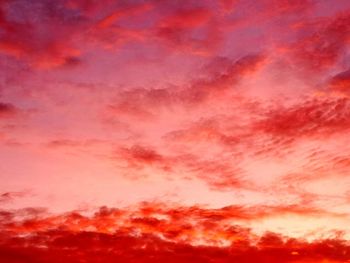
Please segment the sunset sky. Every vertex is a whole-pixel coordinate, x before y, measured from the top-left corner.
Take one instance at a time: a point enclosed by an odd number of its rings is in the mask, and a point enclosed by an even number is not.
[[[240,262],[350,262],[350,0],[0,0],[0,262],[13,263],[106,262],[137,263],[166,262],[217,263]]]

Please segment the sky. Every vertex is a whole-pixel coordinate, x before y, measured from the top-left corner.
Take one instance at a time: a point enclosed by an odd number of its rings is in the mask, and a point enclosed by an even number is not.
[[[174,262],[211,263],[242,262],[350,262],[350,40],[350,2],[345,0],[17,0],[0,0],[0,261],[9,263],[76,262],[119,262],[123,263]]]

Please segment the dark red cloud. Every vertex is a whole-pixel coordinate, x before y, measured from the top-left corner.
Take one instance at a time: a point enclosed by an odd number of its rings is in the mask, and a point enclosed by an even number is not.
[[[248,208],[232,207],[211,210],[197,207],[186,207],[170,208],[161,204],[146,204],[137,210],[123,210],[103,207],[93,215],[89,217],[75,212],[53,216],[48,215],[36,209],[31,209],[16,211],[0,211],[0,260],[8,263],[23,262],[122,262],[232,262],[346,262],[350,259],[350,245],[337,236],[332,239],[316,240],[312,242],[308,242],[302,239],[295,239],[269,232],[259,236],[254,235],[250,229],[234,225],[227,225],[224,220],[242,217],[247,212],[253,217],[260,217],[253,209],[250,213]],[[207,245],[195,244],[195,239],[201,237],[206,239]],[[223,246],[217,239],[225,240],[229,242]],[[162,219],[156,218],[157,215],[163,215]]]
[[[141,146],[136,146],[138,145],[131,147],[130,149],[126,149],[126,153],[134,160],[143,163],[151,163],[161,161],[163,157],[155,151],[154,150],[145,148]]]
[[[170,157],[167,157],[159,153],[154,149],[150,147],[147,147],[139,145],[134,145],[128,148],[122,148],[118,149],[115,153],[114,158],[120,159],[124,161],[128,164],[128,168],[141,169],[148,166],[154,166],[160,168],[158,169],[166,170],[170,169],[169,165],[173,162]]]
[[[186,28],[194,28],[199,27],[206,23],[210,18],[211,17],[211,13],[209,10],[201,8],[197,8],[199,9],[183,10],[179,10],[161,20],[159,23],[159,27],[164,29],[169,28],[176,30],[180,30]]]
[[[0,102],[0,118],[3,118],[12,117],[18,113],[18,109],[12,104],[8,103],[4,103]]]
[[[315,98],[290,107],[277,108],[276,110],[270,110],[265,116],[265,118],[255,124],[255,128],[261,131],[272,134],[276,136],[287,136],[295,138],[300,138],[300,136],[325,136],[339,132],[345,131],[350,128],[348,124],[350,119],[349,110],[349,100],[346,98]]]
[[[77,65],[81,62],[81,58],[88,49],[95,46],[110,49],[118,48],[122,45],[131,42],[143,43],[147,40],[157,41],[162,46],[172,46],[176,52],[184,52],[200,53],[207,52],[216,46],[220,39],[219,27],[213,24],[206,25],[212,15],[210,9],[205,6],[192,7],[191,5],[182,10],[170,8],[168,2],[150,1],[146,3],[138,1],[133,2],[123,1],[118,2],[106,0],[98,2],[93,1],[63,0],[52,2],[44,0],[37,1],[34,5],[25,0],[20,0],[2,2],[0,6],[0,27],[2,31],[0,38],[0,52],[12,56],[37,68],[50,68]],[[137,21],[136,17],[141,17],[154,9],[154,23],[150,25]],[[199,37],[194,37],[194,30],[199,27],[203,29]]]
[[[178,52],[188,52],[201,55],[207,55],[212,54],[213,50],[217,48],[222,39],[222,33],[219,28],[211,18],[214,15],[211,10],[207,8],[201,8],[178,10],[160,20],[156,26],[156,35],[168,45],[169,47]]]
[[[164,241],[153,235],[143,235],[137,238],[120,233],[116,233],[111,235],[91,232],[72,233],[61,231],[54,231],[41,233],[28,240],[21,238],[13,242],[4,243],[1,247],[1,259],[5,262],[13,263],[22,262],[110,262],[171,262],[234,262],[315,262],[344,262],[348,261],[349,248],[342,240],[328,240],[312,243],[302,242],[291,240],[284,242],[278,235],[274,236],[270,235],[263,238],[259,247],[251,246],[241,241],[229,248],[224,248],[208,246],[194,246]],[[43,248],[34,244],[42,244]]]
[[[337,63],[345,54],[348,47],[350,32],[350,17],[348,12],[343,12],[337,15],[306,27],[307,36],[304,37],[297,41],[294,46],[291,47],[291,52],[293,55],[292,61],[293,60],[308,69],[315,70],[323,70],[329,68]]]
[[[87,0],[68,0],[64,1],[66,7],[70,9],[75,9],[80,10],[85,14],[89,15],[93,15],[97,12],[104,8],[109,7],[112,1],[108,0],[103,1]]]
[[[126,6],[126,7],[116,11],[109,15],[108,15],[101,20],[97,23],[97,27],[102,28],[106,28],[111,26],[116,22],[124,17],[127,17],[139,14],[147,11],[151,9],[153,5],[149,4],[142,4],[140,5],[136,5]]]
[[[224,11],[228,12],[232,11],[232,10],[238,2],[237,0],[221,0],[219,1],[221,6]]]
[[[35,5],[31,5],[30,1],[2,1],[0,8],[0,27],[3,31],[0,37],[0,51],[38,68],[51,68],[69,65],[79,65],[82,61],[83,55],[91,48],[95,47],[111,49],[117,49],[128,43],[138,43],[142,45],[155,45],[169,48],[174,52],[186,53],[203,56],[212,56],[217,54],[225,40],[227,34],[236,27],[229,24],[239,24],[244,27],[252,27],[251,20],[255,23],[260,22],[272,21],[292,15],[299,15],[313,7],[313,1],[286,1],[265,0],[260,4],[253,7],[249,1],[242,3],[238,1],[226,0],[203,2],[199,3],[191,1],[180,6],[168,1],[109,1],[61,0],[52,2],[44,0],[37,1]],[[288,48],[295,59],[305,66],[316,69],[326,68],[336,62],[343,54],[347,46],[349,33],[348,24],[348,14],[344,12],[335,18],[319,23],[313,28],[308,28],[308,33],[301,32],[301,36],[296,43]],[[248,9],[242,18],[239,14],[239,9]],[[146,23],[146,16],[151,20]],[[231,13],[236,16],[230,18]],[[26,14],[22,18],[20,14]]]
[[[263,0],[264,4],[267,11],[266,12],[271,14],[269,15],[285,15],[292,14],[296,15],[306,11],[313,7],[314,7],[314,2],[311,0],[298,0],[294,1],[284,0],[278,1],[280,0]]]
[[[350,70],[348,70],[338,74],[333,77],[332,78],[329,83],[330,85],[331,91],[335,91],[340,92],[346,94],[348,94],[350,90]]]
[[[48,68],[67,64],[71,65],[73,61],[77,62],[80,51],[72,44],[72,40],[66,40],[73,37],[73,32],[78,29],[81,30],[84,23],[83,18],[78,15],[66,12],[62,8],[62,1],[53,2],[39,1],[33,5],[26,1],[9,1],[8,4],[1,5],[2,18],[0,26],[3,31],[0,37],[0,51],[25,61],[36,67],[44,68]],[[16,16],[22,13],[26,15],[22,17]],[[25,11],[26,9],[31,11]]]
[[[94,1],[69,1],[61,0],[52,2],[41,0],[32,5],[29,1],[8,1],[0,5],[0,27],[2,30],[0,37],[0,52],[7,54],[27,63],[36,68],[52,68],[64,66],[75,66],[81,64],[81,56],[86,50],[86,40],[93,46],[96,44],[104,46],[109,45],[116,40],[123,43],[134,39],[135,32],[124,27],[114,27],[116,22],[125,17],[132,17],[148,10],[150,5],[138,4],[128,4],[125,2],[102,1],[98,3]]]

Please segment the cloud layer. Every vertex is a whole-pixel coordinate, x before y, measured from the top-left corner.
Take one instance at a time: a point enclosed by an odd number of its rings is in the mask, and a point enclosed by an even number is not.
[[[350,75],[349,71],[350,5],[346,0],[329,1],[245,0],[172,1],[144,0],[101,1],[79,0],[5,0],[0,3],[0,188],[1,217],[0,261],[13,262],[151,262],[345,262],[349,261],[350,158],[349,134],[350,128]]]
[[[75,212],[71,212],[60,215],[51,216],[41,209],[30,208],[14,211],[1,211],[1,221],[0,258],[8,262],[61,262],[65,260],[72,262],[98,262],[102,260],[106,262],[162,262],[166,260],[172,262],[214,262],[230,262],[235,259],[244,262],[252,262],[257,260],[264,262],[344,262],[349,259],[350,248],[347,242],[341,239],[341,234],[335,232],[333,238],[329,239],[309,241],[290,238],[271,232],[267,232],[259,236],[252,233],[251,229],[234,224],[235,220],[250,220],[264,217],[271,213],[289,212],[287,213],[310,213],[298,208],[257,208],[227,207],[220,209],[207,209],[196,207],[168,207],[163,204],[156,204],[144,203],[136,209],[126,210],[102,207],[92,215],[88,216]],[[314,211],[316,215],[322,211]]]

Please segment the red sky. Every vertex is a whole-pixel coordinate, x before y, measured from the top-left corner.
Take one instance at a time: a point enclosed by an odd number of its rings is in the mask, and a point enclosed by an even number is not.
[[[198,263],[255,262],[350,262],[350,24],[350,2],[345,0],[21,0],[0,0],[0,262],[18,263],[61,262],[187,262]]]

